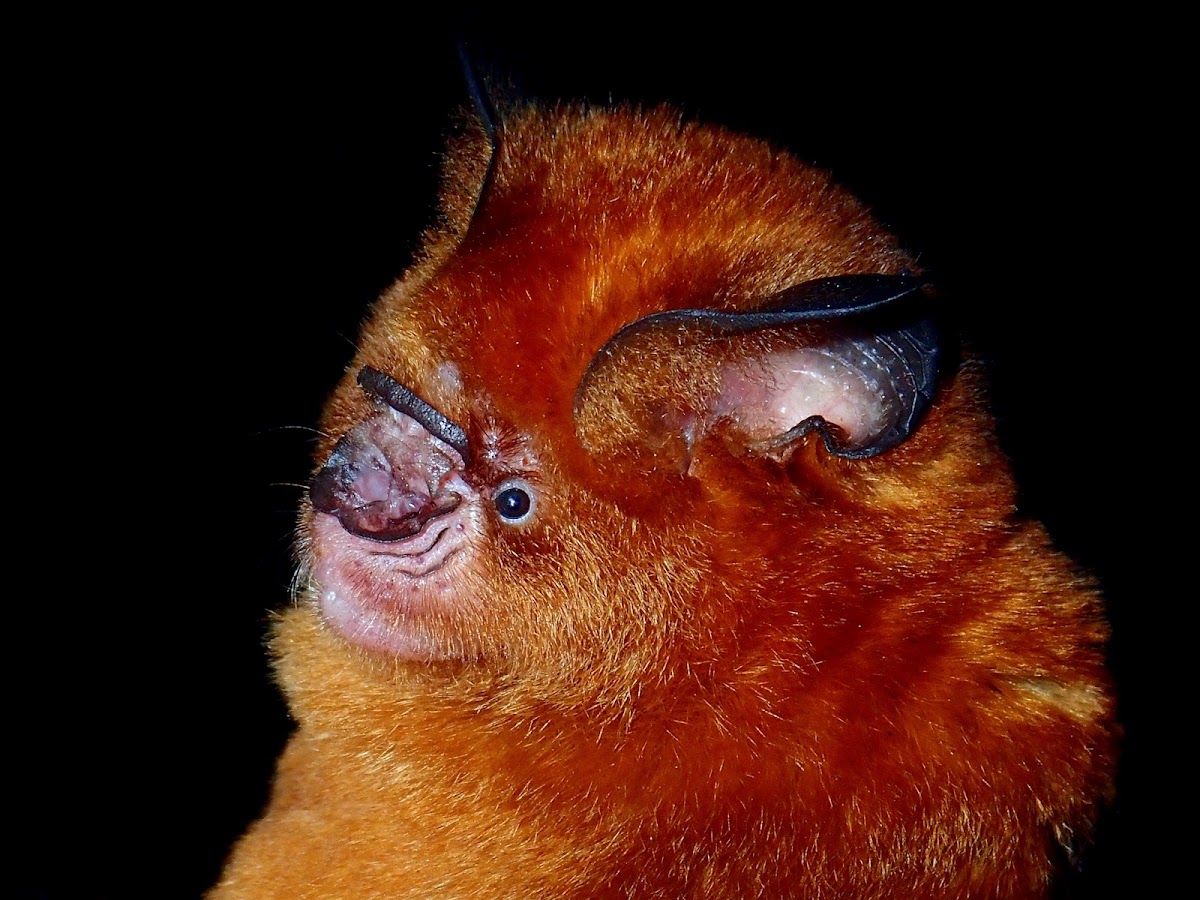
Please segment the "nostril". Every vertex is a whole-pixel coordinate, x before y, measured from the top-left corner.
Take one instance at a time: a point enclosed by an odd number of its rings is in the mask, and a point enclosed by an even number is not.
[[[328,464],[315,477],[310,487],[310,499],[315,510],[335,516],[346,530],[355,535],[377,541],[398,541],[419,533],[430,519],[453,512],[461,501],[460,495],[452,492],[430,493],[419,479],[405,484],[399,482],[391,469],[357,465],[353,455],[335,453]]]
[[[350,434],[338,441],[325,465],[312,480],[309,489],[309,497],[315,509],[323,512],[334,513],[352,503],[356,478],[361,465],[352,463],[352,459],[355,455]]]
[[[427,498],[423,504],[376,502],[357,508],[335,512],[344,529],[356,536],[379,542],[396,542],[412,537],[420,533],[430,521],[454,511],[461,501],[461,497],[454,494],[439,498]]]
[[[309,488],[309,497],[313,506],[317,511],[335,514],[339,507],[338,499],[344,488],[340,482],[336,471],[327,466],[313,480]]]
[[[431,519],[453,512],[462,500],[454,485],[464,486],[455,479],[463,464],[459,453],[408,415],[387,408],[356,425],[339,440],[324,467],[314,477],[310,486],[310,500],[315,511],[335,516],[347,532],[366,539],[384,542],[401,541],[420,533]]]

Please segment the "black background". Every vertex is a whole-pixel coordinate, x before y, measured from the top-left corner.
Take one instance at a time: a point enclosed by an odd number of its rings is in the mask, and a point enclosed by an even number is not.
[[[652,22],[626,14],[572,27],[492,12],[417,26],[295,18],[157,23],[153,40],[90,50],[60,105],[39,109],[30,171],[45,196],[30,224],[53,238],[28,304],[45,319],[38,327],[69,332],[39,389],[76,408],[72,439],[54,442],[92,505],[53,517],[58,548],[50,603],[13,612],[14,639],[38,660],[13,693],[22,762],[14,766],[20,892],[43,897],[195,897],[215,878],[229,845],[261,808],[289,722],[270,681],[262,645],[270,613],[288,602],[291,533],[319,405],[346,363],[366,304],[404,269],[433,209],[437,153],[466,94],[453,42],[458,35],[532,97],[669,101],[702,118],[767,138],[828,169],[872,205],[963,309],[967,335],[989,364],[1001,434],[1022,484],[1023,512],[1044,520],[1058,543],[1097,576],[1108,597],[1126,741],[1118,804],[1108,815],[1077,896],[1117,896],[1141,860],[1135,835],[1149,818],[1147,779],[1144,572],[1128,480],[1154,478],[1128,419],[1130,327],[1106,308],[1125,297],[1137,266],[1129,185],[1159,177],[1153,168],[1128,177],[1132,107],[1120,100],[1130,75],[1121,57],[1077,36],[1070,23],[919,23],[816,22]]]

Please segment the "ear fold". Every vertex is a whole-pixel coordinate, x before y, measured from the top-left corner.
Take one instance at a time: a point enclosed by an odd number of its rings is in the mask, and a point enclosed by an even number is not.
[[[576,429],[585,447],[597,454],[628,453],[652,456],[655,465],[687,470],[694,445],[719,422],[751,453],[782,453],[811,430],[819,431],[829,452],[848,458],[872,457],[897,445],[912,432],[931,400],[936,384],[939,351],[936,329],[927,315],[923,282],[914,277],[858,275],[809,282],[778,295],[756,310],[745,312],[681,309],[651,315],[625,326],[598,351],[581,380],[575,403]]]

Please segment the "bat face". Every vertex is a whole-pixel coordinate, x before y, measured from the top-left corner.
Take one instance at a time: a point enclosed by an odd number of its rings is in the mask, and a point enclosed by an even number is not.
[[[595,115],[566,120],[565,135],[536,122],[510,122],[493,178],[470,218],[432,250],[430,263],[380,303],[348,380],[334,400],[326,430],[342,436],[314,484],[310,564],[326,622],[352,643],[403,660],[487,660],[494,664],[561,665],[572,657],[581,672],[594,673],[615,648],[644,647],[659,667],[677,654],[681,634],[708,619],[707,628],[736,631],[743,591],[764,592],[769,579],[793,581],[808,567],[801,551],[741,572],[714,571],[718,559],[744,570],[732,548],[750,543],[772,554],[829,501],[814,502],[814,493],[848,494],[865,474],[888,470],[876,455],[906,439],[921,418],[935,389],[936,337],[915,301],[923,298],[920,279],[899,273],[912,265],[854,201],[830,186],[821,174],[772,158],[762,146],[684,126],[668,113]]]
[[[1013,482],[995,443],[975,368],[941,345],[937,297],[897,242],[828,177],[753,139],[683,122],[669,110],[520,111],[505,120],[498,141],[464,140],[447,163],[442,225],[428,235],[422,260],[375,305],[347,374],[324,411],[319,465],[302,518],[302,596],[277,633],[280,678],[301,728],[281,766],[276,801],[236,858],[228,884],[261,884],[277,861],[281,885],[308,856],[303,883],[390,896],[420,896],[434,883],[474,896],[494,895],[589,896],[1042,896],[1061,847],[1073,848],[1110,790],[1114,736],[1098,599],[1034,524],[1015,519]],[[340,867],[325,862],[330,840],[350,832]]]

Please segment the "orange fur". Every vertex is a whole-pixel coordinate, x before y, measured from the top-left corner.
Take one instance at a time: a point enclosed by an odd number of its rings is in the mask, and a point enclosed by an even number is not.
[[[698,441],[684,471],[657,464],[654,449],[631,450],[622,409],[601,403],[584,413],[607,446],[583,446],[575,390],[597,350],[623,325],[659,310],[693,306],[737,310],[804,280],[855,273],[896,273],[916,266],[865,209],[820,173],[752,139],[684,122],[670,110],[563,110],[519,112],[506,120],[491,185],[473,215],[488,159],[479,134],[463,142],[447,164],[443,225],[429,235],[422,261],[377,303],[348,374],[327,407],[320,458],[373,409],[352,375],[368,365],[408,385],[471,434],[473,478],[491,485],[512,474],[512,459],[541,495],[535,522],[506,532],[490,524],[457,591],[471,602],[420,623],[428,640],[450,651],[433,661],[396,660],[354,647],[322,621],[311,586],[281,618],[274,639],[277,673],[300,728],[280,761],[271,805],[236,849],[213,897],[806,897],[1039,897],[1046,893],[1063,848],[1085,844],[1100,801],[1111,792],[1115,732],[1098,596],[1036,525],[1015,518],[1013,482],[995,443],[973,363],[946,377],[932,408],[908,441],[869,460],[833,457],[812,433],[784,456],[746,455],[722,425]],[[628,377],[682,397],[691,389],[679,372],[650,359]],[[313,510],[303,512],[305,572],[313,570]],[[435,375],[450,360],[461,374],[461,390]]]

